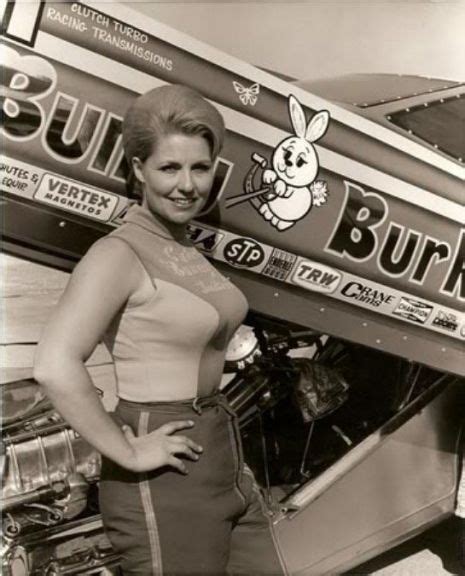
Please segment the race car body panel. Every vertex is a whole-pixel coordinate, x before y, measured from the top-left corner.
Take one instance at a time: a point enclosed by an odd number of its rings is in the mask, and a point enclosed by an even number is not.
[[[123,153],[120,125],[134,96],[166,83],[190,84],[216,105],[224,117],[228,134],[216,166],[214,187],[204,212],[187,229],[191,242],[245,293],[250,305],[250,324],[259,336],[261,356],[253,356],[251,374],[246,359],[238,369],[239,396],[251,396],[246,415],[240,414],[243,434],[258,472],[263,435],[256,427],[259,417],[268,422],[268,457],[275,489],[284,491],[283,498],[271,506],[277,538],[290,574],[329,574],[351,567],[452,513],[458,477],[459,442],[464,415],[465,268],[464,145],[465,83],[391,75],[360,75],[314,83],[286,81],[211,48],[117,2],[44,2],[0,2],[2,68],[0,185],[2,192],[2,244],[10,255],[70,271],[95,240],[120,225],[133,200],[124,183],[128,168]],[[318,364],[327,386],[334,368],[342,369],[347,380],[347,403],[313,419],[316,454],[305,445],[313,430],[295,409],[294,392],[305,365],[293,362],[287,354],[298,334],[307,334],[314,345],[310,365]],[[95,481],[99,471],[92,469],[92,478],[59,478],[61,492],[41,484],[48,472],[38,474],[32,494],[21,482],[21,472],[11,479],[9,541],[10,561],[18,549],[18,525],[37,543],[46,538],[38,527],[47,510],[37,505],[34,527],[23,507],[36,497],[45,498],[52,512],[46,521],[58,523],[56,498],[76,488],[79,505],[83,503],[82,483]],[[60,420],[60,431],[47,428],[28,438],[16,429],[10,441],[10,456],[35,469],[45,445],[92,457]],[[308,381],[306,402],[323,382]],[[289,369],[295,378],[276,378]],[[81,554],[72,559],[73,566],[81,566]],[[89,545],[99,552],[98,535]]]

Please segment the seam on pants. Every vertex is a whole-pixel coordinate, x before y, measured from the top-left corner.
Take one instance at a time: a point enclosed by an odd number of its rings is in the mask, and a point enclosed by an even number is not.
[[[163,572],[162,567],[162,561],[158,527],[150,489],[150,485],[148,479],[147,474],[142,474],[139,484],[141,499],[146,521],[148,534],[150,545],[150,552],[153,575],[161,576]],[[146,435],[148,432],[148,427],[150,412],[141,412],[139,420],[138,432],[138,436]]]
[[[239,477],[240,473],[241,463],[238,451],[237,443],[238,441],[232,420],[231,416],[228,416],[228,430],[230,438],[231,447],[236,470],[234,474],[235,477],[234,482],[234,488],[236,492],[240,498],[245,508],[247,504],[247,500],[241,489],[239,485]]]
[[[268,509],[265,502],[261,491],[255,479],[255,477],[252,471],[246,463],[244,463],[243,472],[247,475],[252,478],[252,489],[256,494],[259,500],[260,506],[262,510],[263,515],[267,518],[269,530],[274,546],[275,550],[281,566],[284,576],[288,576],[288,572],[285,565],[283,557],[274,532],[274,527],[270,517],[268,513]]]

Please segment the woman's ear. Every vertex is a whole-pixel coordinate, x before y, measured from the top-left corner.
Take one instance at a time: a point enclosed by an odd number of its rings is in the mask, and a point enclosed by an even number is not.
[[[133,157],[131,161],[132,163],[132,168],[135,176],[138,181],[145,184],[145,180],[143,172],[143,162],[137,157]]]

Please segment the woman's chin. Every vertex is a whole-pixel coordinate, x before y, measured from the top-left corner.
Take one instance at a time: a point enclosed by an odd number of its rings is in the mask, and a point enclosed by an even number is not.
[[[180,225],[184,225],[188,223],[193,219],[200,213],[200,209],[196,208],[190,208],[188,209],[177,209],[168,211],[168,212],[162,216],[170,223]]]

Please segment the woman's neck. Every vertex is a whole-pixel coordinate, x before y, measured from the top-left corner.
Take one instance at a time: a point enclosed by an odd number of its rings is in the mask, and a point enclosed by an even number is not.
[[[143,205],[134,205],[131,209],[127,219],[134,222],[163,237],[182,241],[186,239],[187,233],[187,224],[179,224],[168,221],[158,214],[153,212],[147,207]]]

